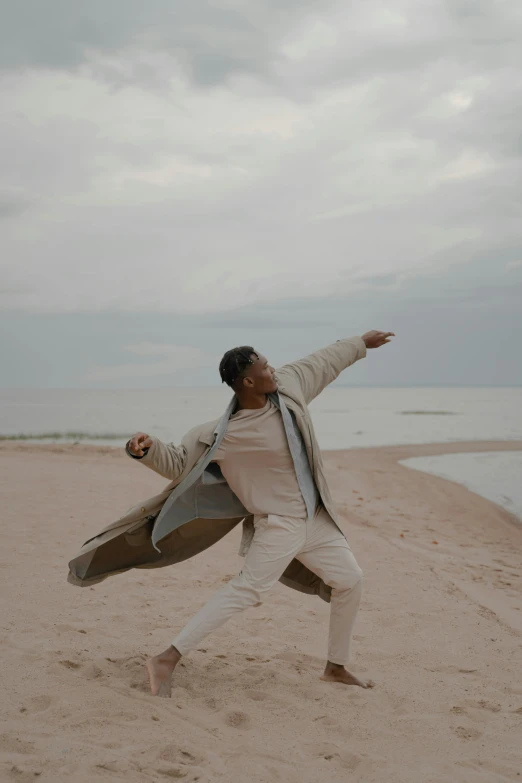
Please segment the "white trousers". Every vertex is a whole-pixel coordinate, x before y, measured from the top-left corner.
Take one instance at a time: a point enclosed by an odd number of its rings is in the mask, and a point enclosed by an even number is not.
[[[221,626],[234,615],[248,607],[262,604],[263,596],[276,582],[295,557],[332,588],[328,652],[328,660],[333,663],[344,665],[349,661],[352,633],[361,597],[362,573],[348,544],[324,508],[320,508],[313,520],[273,515],[254,517],[255,534],[247,554],[242,571],[213,596],[186,625],[171,644],[183,655],[198,646],[209,633]]]

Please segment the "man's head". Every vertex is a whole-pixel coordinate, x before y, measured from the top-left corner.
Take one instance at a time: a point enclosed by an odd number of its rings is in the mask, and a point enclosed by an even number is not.
[[[277,383],[274,376],[275,371],[266,358],[257,352],[250,346],[240,346],[226,352],[220,362],[219,369],[222,382],[227,383],[236,393],[249,392],[260,394],[269,394],[277,391]]]

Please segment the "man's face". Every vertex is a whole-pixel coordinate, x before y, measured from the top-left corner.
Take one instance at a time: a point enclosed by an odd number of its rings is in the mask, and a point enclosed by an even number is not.
[[[253,354],[254,363],[247,368],[243,382],[243,388],[259,393],[271,394],[277,391],[278,385],[275,376],[275,369],[269,363],[266,357],[260,354],[258,359]]]

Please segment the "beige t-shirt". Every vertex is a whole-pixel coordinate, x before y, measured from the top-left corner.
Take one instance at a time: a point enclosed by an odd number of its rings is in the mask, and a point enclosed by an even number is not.
[[[306,506],[299,487],[280,411],[269,398],[263,409],[242,409],[230,417],[226,432],[213,460],[219,464],[221,471],[229,486],[250,513],[256,515],[274,514],[307,519]]]

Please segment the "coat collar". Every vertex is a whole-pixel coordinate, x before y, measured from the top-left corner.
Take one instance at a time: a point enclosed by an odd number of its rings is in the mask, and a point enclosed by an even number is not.
[[[237,402],[237,396],[234,394],[222,416],[217,423],[213,431],[208,428],[199,435],[199,441],[209,446],[212,446],[217,437],[225,432],[229,419],[233,412]],[[280,407],[279,394],[283,393],[286,397],[285,389],[280,384],[276,393],[269,395],[269,396],[278,407]],[[294,408],[292,399],[287,397],[286,401],[291,403],[287,407]]]

